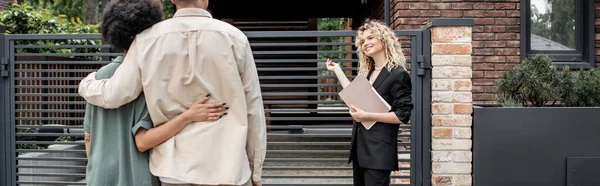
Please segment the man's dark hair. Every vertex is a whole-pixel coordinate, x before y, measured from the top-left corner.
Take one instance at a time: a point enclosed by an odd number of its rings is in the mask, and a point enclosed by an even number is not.
[[[162,5],[159,0],[112,0],[103,11],[100,31],[104,41],[111,44],[116,48],[123,50],[128,50],[136,35],[148,28],[164,19]]]

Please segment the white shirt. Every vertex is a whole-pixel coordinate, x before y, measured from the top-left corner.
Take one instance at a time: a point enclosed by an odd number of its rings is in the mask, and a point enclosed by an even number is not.
[[[247,183],[251,177],[253,181],[261,181],[262,167],[266,152],[266,122],[257,71],[252,53],[247,37],[238,29],[225,22],[213,18],[206,10],[191,8],[178,10],[172,19],[165,20],[137,35],[121,65],[116,71],[111,79],[100,80],[90,77],[83,79],[79,86],[79,94],[92,104],[107,108],[116,108],[137,98],[142,90],[145,94],[149,112],[155,126],[174,118],[187,110],[191,104],[211,93],[210,102],[225,102],[229,107],[227,115],[217,121],[192,123],[174,136],[150,151],[150,171],[156,176],[192,184],[202,184],[206,185],[219,184],[241,185]]]

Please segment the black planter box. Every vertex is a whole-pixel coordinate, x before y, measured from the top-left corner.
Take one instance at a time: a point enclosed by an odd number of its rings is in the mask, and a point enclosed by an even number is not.
[[[538,186],[591,185],[600,185],[600,107],[586,108],[552,107],[532,108],[477,107],[476,107],[473,114],[473,182],[475,186]]]

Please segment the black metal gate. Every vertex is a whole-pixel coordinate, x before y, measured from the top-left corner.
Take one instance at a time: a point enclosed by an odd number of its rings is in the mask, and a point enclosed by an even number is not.
[[[101,44],[100,36],[96,34],[58,35],[2,35],[0,37],[1,76],[0,133],[0,185],[85,185],[85,169],[87,160],[85,156],[82,123],[86,102],[76,94],[79,81],[89,73],[110,62],[112,58],[122,53],[112,52],[110,46]],[[341,88],[333,74],[328,73],[324,66],[325,57],[337,56],[335,61],[340,62],[350,78],[355,77],[358,63],[353,46],[354,31],[300,31],[294,32],[278,31],[274,32],[245,32],[251,41],[259,73],[268,123],[268,149],[263,175],[263,185],[352,185],[351,167],[346,163],[351,133],[351,119],[347,108],[336,95]],[[399,143],[400,170],[392,175],[393,185],[426,185],[430,177],[430,86],[430,35],[428,30],[395,31],[400,37],[410,66],[413,83],[413,100],[415,105],[411,125],[403,125],[398,137]],[[318,42],[322,37],[339,38],[342,42]]]

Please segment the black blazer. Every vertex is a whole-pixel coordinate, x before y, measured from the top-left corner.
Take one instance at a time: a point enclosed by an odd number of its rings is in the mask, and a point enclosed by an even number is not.
[[[354,160],[358,160],[359,165],[363,168],[369,169],[390,170],[399,170],[398,161],[398,150],[397,139],[399,128],[399,124],[391,124],[378,122],[367,131],[362,124],[354,121],[351,143],[351,148],[349,158],[349,163]],[[389,69],[387,67],[380,72],[372,85],[382,97],[391,107],[391,109],[402,122],[406,123],[409,121],[413,107],[412,98],[412,85],[411,78],[407,71],[400,67]],[[372,69],[367,76],[368,80],[373,71]]]

